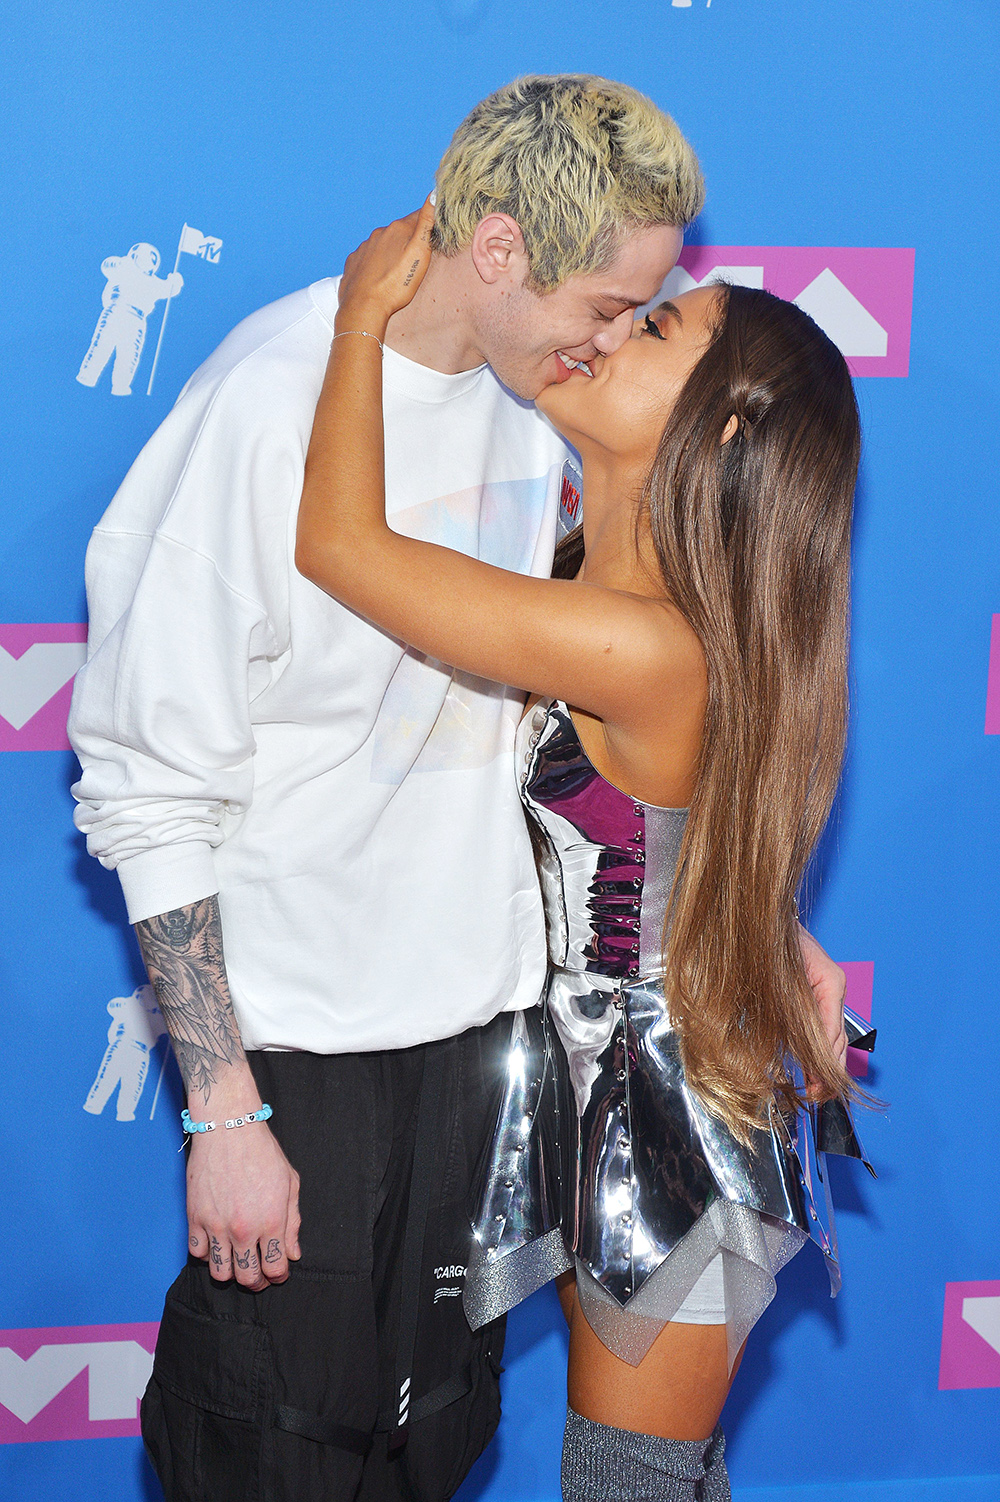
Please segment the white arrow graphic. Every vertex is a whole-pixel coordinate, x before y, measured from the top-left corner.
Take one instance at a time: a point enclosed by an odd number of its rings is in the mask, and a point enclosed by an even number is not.
[[[962,1307],[962,1319],[1000,1355],[1000,1296],[964,1297]]]
[[[762,289],[764,284],[764,270],[763,266],[717,265],[699,281],[681,266],[675,266],[668,276],[660,292],[652,305],[698,287],[711,285],[721,281],[734,285]]]
[[[30,1358],[22,1359],[8,1347],[0,1348],[0,1403],[24,1423],[29,1422],[89,1364],[91,1350],[90,1344],[41,1346]]]
[[[89,1368],[88,1413],[90,1421],[135,1420],[136,1403],[142,1395],[152,1369],[153,1356],[133,1340],[43,1345],[29,1358],[23,1359],[8,1347],[0,1347],[0,1403],[24,1423],[29,1423],[85,1368]]]
[[[17,659],[0,646],[0,715],[19,731],[71,679],[86,660],[86,644],[82,642],[34,643]]]
[[[846,357],[883,357],[887,355],[888,333],[830,269],[826,267],[794,300],[795,304],[811,316]]]

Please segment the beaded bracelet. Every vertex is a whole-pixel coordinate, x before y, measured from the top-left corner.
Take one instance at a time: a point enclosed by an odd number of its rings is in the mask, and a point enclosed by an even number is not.
[[[237,1128],[258,1121],[267,1121],[273,1114],[272,1107],[268,1104],[263,1104],[259,1109],[238,1117],[226,1120],[224,1124],[226,1129]],[[189,1111],[185,1109],[181,1113],[183,1129],[186,1134],[195,1134],[208,1132],[216,1129],[218,1124],[213,1121],[196,1122],[191,1119]]]

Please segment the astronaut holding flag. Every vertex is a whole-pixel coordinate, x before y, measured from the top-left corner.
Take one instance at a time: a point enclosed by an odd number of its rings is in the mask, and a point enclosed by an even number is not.
[[[103,261],[101,269],[107,280],[102,297],[102,310],[90,345],[76,378],[82,384],[94,387],[113,355],[111,390],[114,395],[131,395],[131,383],[141,355],[146,336],[146,319],[161,299],[169,300],[180,292],[184,282],[177,270],[164,279],[155,275],[161,258],[155,246],[142,242],[132,246],[126,257],[110,256]]]
[[[223,243],[221,239],[204,235],[199,231],[185,222],[180,235],[174,269],[176,275],[181,255],[185,253],[197,256],[214,264],[218,263]],[[151,394],[173,293],[167,297],[146,395]]]
[[[94,387],[113,356],[111,390],[114,395],[132,395],[132,383],[145,343],[147,318],[160,300],[166,301],[147,394],[151,391],[171,301],[183,288],[183,279],[178,270],[181,254],[187,253],[212,263],[219,262],[222,241],[184,223],[182,228],[173,272],[162,278],[156,275],[160,262],[159,251],[153,246],[143,242],[133,246],[125,257],[107,257],[100,268],[108,280],[102,297],[103,307],[90,345],[76,378],[83,385]]]

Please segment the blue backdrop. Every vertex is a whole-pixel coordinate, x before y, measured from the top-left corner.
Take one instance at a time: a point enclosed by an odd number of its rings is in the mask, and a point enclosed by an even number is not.
[[[20,1502],[126,1502],[158,1496],[134,1432],[143,1343],[184,1250],[177,1076],[141,990],[144,978],[115,880],[85,856],[71,826],[72,759],[62,736],[68,681],[78,663],[85,541],[128,466],[198,362],[250,310],[335,270],[372,225],[418,204],[454,126],[478,98],[519,72],[590,71],[627,79],[673,113],[702,156],[710,200],[692,239],[703,246],[915,248],[909,375],[888,375],[910,304],[895,258],[852,291],[890,335],[885,365],[870,326],[862,328],[858,386],[867,442],[858,506],[851,754],[835,825],[825,843],[813,929],[862,984],[871,963],[880,1051],[870,1080],[892,1109],[861,1124],[879,1184],[845,1166],[836,1174],[846,1291],[831,1304],[819,1257],[804,1253],[781,1278],[778,1298],[758,1328],[728,1406],[731,1468],[738,1499],[1000,1499],[1000,1244],[994,1151],[996,1113],[1000,696],[985,734],[991,616],[1000,612],[1000,532],[990,457],[1000,395],[996,296],[985,275],[995,256],[998,199],[995,149],[1000,17],[992,0],[647,0],[620,8],[589,0],[435,0],[417,9],[394,0],[249,6],[224,0],[107,0],[99,7],[45,0],[6,18],[7,151],[0,222],[7,307],[0,353],[6,419],[0,694],[5,952],[3,958],[7,1214],[0,1326],[0,1475]],[[553,1298],[545,1291],[511,1318],[502,1435],[460,1494],[466,1502],[557,1498],[565,1342]],[[151,397],[146,394],[165,301],[152,306],[130,397],[75,380],[96,329],[104,287],[130,270],[101,264],[140,243],[157,247],[162,277],[179,253],[184,290],[172,301]],[[850,256],[836,275],[850,287]]]

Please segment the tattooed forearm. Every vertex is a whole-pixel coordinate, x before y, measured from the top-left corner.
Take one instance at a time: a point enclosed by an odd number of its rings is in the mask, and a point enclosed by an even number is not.
[[[137,938],[169,1033],[187,1091],[199,1090],[207,1101],[221,1069],[243,1059],[243,1051],[233,1011],[225,968],[221,922],[217,897],[212,896],[194,904],[145,920],[136,925]]]

